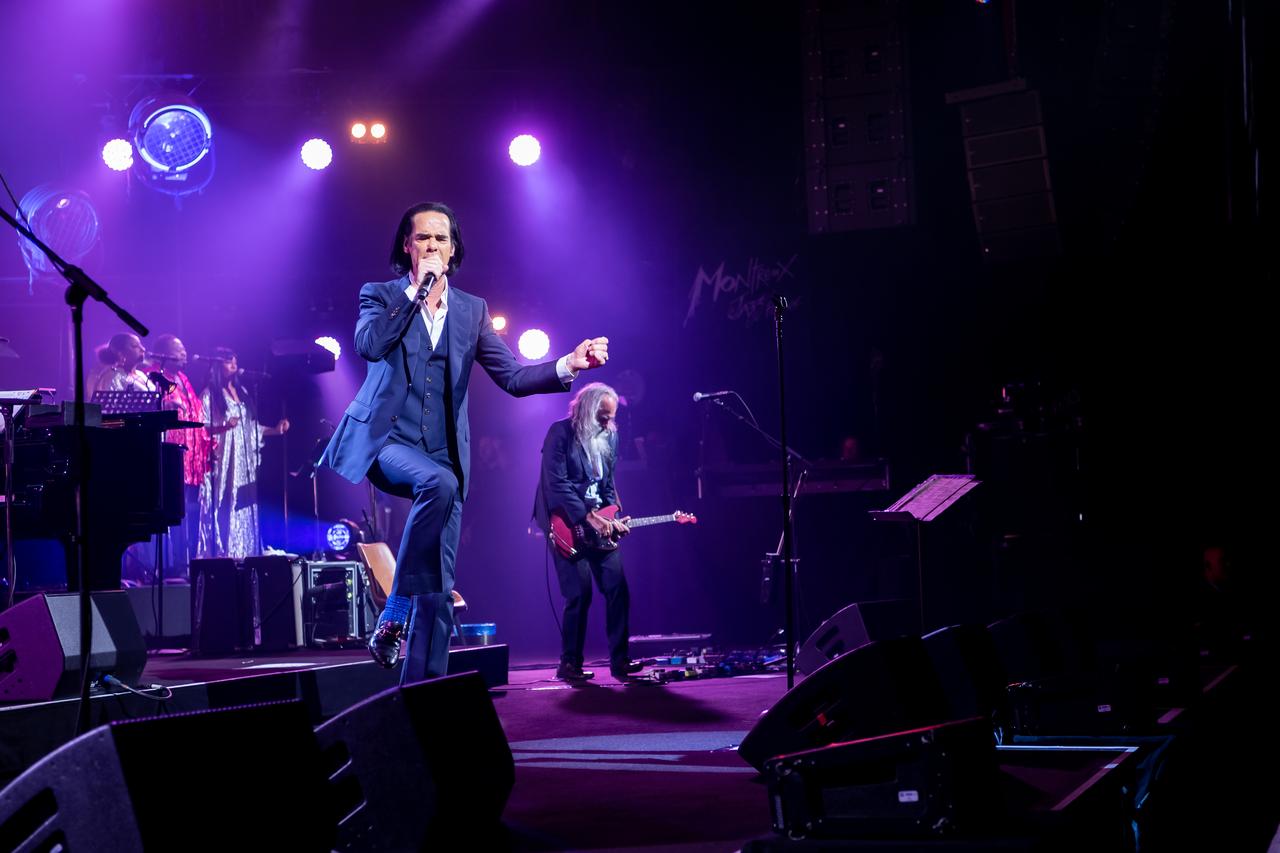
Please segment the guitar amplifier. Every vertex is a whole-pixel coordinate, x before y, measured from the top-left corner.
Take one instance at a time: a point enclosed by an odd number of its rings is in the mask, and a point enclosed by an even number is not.
[[[305,574],[307,585],[304,607],[307,645],[314,647],[357,647],[363,644],[376,624],[376,617],[368,593],[363,566],[358,561],[334,561],[330,562],[307,562]]]

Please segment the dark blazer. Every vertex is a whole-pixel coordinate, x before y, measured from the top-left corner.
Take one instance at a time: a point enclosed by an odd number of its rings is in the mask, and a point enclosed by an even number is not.
[[[535,497],[534,516],[542,531],[548,530],[551,512],[562,510],[571,524],[582,523],[589,512],[584,498],[591,481],[591,468],[585,452],[576,439],[571,421],[567,418],[555,422],[551,425],[544,440],[542,451],[540,480]],[[614,472],[617,456],[617,432],[610,435],[612,452],[605,464],[605,469],[599,492],[603,505],[618,504],[618,499],[614,479]]]
[[[341,418],[320,462],[354,483],[362,482],[392,430],[392,418],[400,413],[409,390],[411,365],[404,340],[412,322],[422,322],[410,299],[403,293],[410,280],[408,274],[394,281],[364,284],[360,292],[360,313],[355,332],[356,351],[368,362],[366,379]],[[479,363],[501,389],[514,396],[563,391],[568,387],[558,378],[555,362],[522,366],[493,328],[486,301],[449,285],[445,332],[448,336],[448,362],[452,409],[450,448],[456,447],[456,461],[462,475],[461,487],[464,499],[469,489],[470,441],[467,391],[473,364]]]

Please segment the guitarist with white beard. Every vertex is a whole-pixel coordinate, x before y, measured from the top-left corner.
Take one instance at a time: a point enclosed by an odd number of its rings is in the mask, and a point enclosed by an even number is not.
[[[549,531],[553,512],[603,543],[610,543],[627,534],[629,518],[606,517],[598,510],[618,504],[614,475],[617,453],[616,417],[619,397],[612,387],[596,382],[581,388],[571,401],[569,417],[551,424],[543,444],[540,480],[533,513],[542,530]],[[592,678],[595,674],[582,669],[587,617],[592,595],[592,577],[605,598],[607,635],[612,676],[623,681],[642,667],[630,660],[628,647],[629,625],[629,593],[620,553],[616,548],[578,547],[569,558],[560,553],[549,535],[548,546],[555,563],[560,589],[565,600],[562,627],[562,650],[556,678],[576,684]]]

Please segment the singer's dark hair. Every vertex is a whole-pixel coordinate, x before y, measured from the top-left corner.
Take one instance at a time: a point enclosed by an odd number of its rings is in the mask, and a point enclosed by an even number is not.
[[[412,267],[411,260],[403,245],[411,230],[414,216],[424,212],[439,212],[448,217],[450,224],[450,237],[454,250],[445,273],[450,276],[461,266],[465,253],[463,240],[454,212],[446,204],[435,202],[423,202],[415,205],[406,210],[402,217],[391,247],[390,258],[390,266],[399,276],[408,273]]]
[[[100,362],[105,365],[112,366],[118,363],[129,343],[135,336],[129,333],[118,333],[111,338],[107,344],[98,347],[95,352]]]
[[[248,394],[236,374],[228,376],[223,368],[226,363],[237,357],[233,349],[217,346],[213,351],[214,360],[209,361],[209,372],[204,388],[209,394],[210,403],[208,415],[210,424],[221,425],[227,421],[227,413],[224,389],[229,386],[234,386],[241,401],[245,406],[250,418],[256,420],[256,414],[253,408],[252,395]]]

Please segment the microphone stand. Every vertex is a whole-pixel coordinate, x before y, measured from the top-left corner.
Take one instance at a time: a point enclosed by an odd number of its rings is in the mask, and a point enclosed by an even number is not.
[[[292,553],[289,549],[289,503],[288,494],[289,490],[288,445],[287,432],[281,434],[281,471],[283,475],[282,480],[283,545],[283,550],[287,553]],[[287,402],[283,394],[281,397],[281,419],[287,419]]]
[[[319,461],[329,441],[328,437],[321,437],[315,444],[312,451],[308,457],[298,469],[288,474],[289,477],[296,478],[306,475],[311,479],[313,504],[313,539],[314,545],[310,557],[314,560],[320,559],[324,552],[322,544],[318,506],[318,479]]]
[[[786,297],[776,293],[773,299],[775,311],[775,335],[777,352],[780,417],[779,443],[782,449],[781,458],[783,533],[785,621],[785,635],[787,658],[787,687],[789,692],[793,687],[795,674],[795,643],[794,582],[792,510],[792,496],[790,490],[790,467],[792,452],[787,446],[787,431],[783,335],[783,316],[788,306]]]
[[[779,551],[782,555],[784,570],[784,602],[786,613],[783,632],[787,651],[787,675],[788,691],[794,686],[795,663],[794,658],[795,605],[794,574],[796,562],[794,555],[792,518],[794,504],[809,463],[807,459],[786,444],[785,391],[782,376],[782,311],[786,308],[785,297],[777,296],[774,303],[777,310],[776,331],[779,366],[779,388],[781,408],[781,439],[775,438],[750,419],[726,405],[720,397],[705,398],[755,431],[782,454],[782,489],[783,527]],[[790,478],[790,464],[793,459],[801,465],[801,474],[793,491]]]
[[[89,695],[92,640],[92,617],[86,532],[87,528],[84,496],[89,464],[87,436],[85,422],[85,395],[83,344],[83,308],[86,300],[92,298],[104,304],[123,322],[142,337],[149,335],[149,330],[128,312],[110,299],[105,290],[80,268],[68,263],[5,210],[0,207],[0,217],[41,251],[68,283],[64,298],[71,311],[73,330],[74,374],[74,425],[78,458],[75,471],[74,502],[75,577],[79,586],[80,658],[81,677],[76,729],[77,736],[88,730],[90,719]]]

